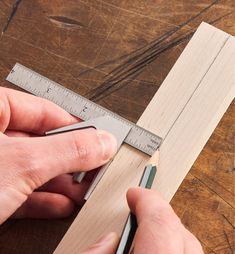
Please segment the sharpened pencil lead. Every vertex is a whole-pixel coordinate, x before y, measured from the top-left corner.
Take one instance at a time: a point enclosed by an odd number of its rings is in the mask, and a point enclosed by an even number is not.
[[[156,151],[149,160],[147,164],[148,165],[152,164],[150,165],[154,166],[158,167],[159,163],[159,150],[156,150]]]

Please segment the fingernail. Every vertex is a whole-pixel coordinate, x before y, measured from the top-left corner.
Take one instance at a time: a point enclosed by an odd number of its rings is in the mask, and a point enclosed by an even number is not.
[[[103,160],[106,161],[112,158],[116,152],[117,150],[117,142],[115,137],[111,134],[107,132],[100,130],[98,130],[97,133],[98,136],[102,147],[102,152]]]

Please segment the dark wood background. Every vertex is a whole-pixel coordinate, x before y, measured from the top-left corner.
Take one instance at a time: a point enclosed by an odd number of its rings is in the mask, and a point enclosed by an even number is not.
[[[20,5],[7,30],[0,38],[0,84],[9,87],[13,87],[4,80],[15,63],[19,62],[85,96],[123,116],[135,122],[140,116],[153,95],[157,90],[186,45],[192,34],[201,22],[205,21],[235,36],[235,17],[234,0],[213,1],[209,0],[172,0],[168,1],[158,0],[37,0],[22,0]],[[234,253],[235,202],[234,149],[235,119],[235,103],[233,102],[185,179],[171,203],[176,212],[188,229],[192,231],[200,240],[206,253]],[[0,226],[0,253],[18,253],[22,254],[35,253],[52,253],[73,220],[74,216],[67,219],[59,220],[11,220]],[[0,31],[4,26],[13,6],[14,0],[0,0]]]

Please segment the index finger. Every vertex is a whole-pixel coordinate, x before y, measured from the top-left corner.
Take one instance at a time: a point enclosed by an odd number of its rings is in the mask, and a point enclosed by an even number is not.
[[[128,203],[132,212],[136,214],[137,219],[138,227],[135,237],[134,244],[134,254],[139,254],[143,253],[148,254],[153,253],[157,254],[164,253],[171,253],[180,254],[184,253],[184,239],[182,231],[183,227],[179,219],[174,212],[170,205],[158,194],[150,190],[139,188],[135,188],[128,191],[127,196]]]
[[[27,132],[31,132],[37,134],[42,134],[47,131],[56,128],[72,124],[77,122],[78,120],[67,112],[55,104],[45,99],[11,89],[0,87],[0,131],[4,132],[6,129],[22,131]]]

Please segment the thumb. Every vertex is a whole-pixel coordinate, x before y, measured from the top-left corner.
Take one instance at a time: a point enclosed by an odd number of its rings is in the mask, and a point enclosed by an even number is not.
[[[118,237],[116,233],[109,233],[109,234],[103,237],[99,240],[92,246],[87,250],[81,254],[111,254],[115,253],[115,251],[117,247],[118,241]]]
[[[46,137],[24,138],[9,138],[5,139],[9,147],[4,147],[7,152],[11,151],[12,155],[11,160],[14,160],[14,164],[18,166],[19,175],[28,182],[30,181],[33,184],[32,189],[36,189],[51,179],[59,175],[66,173],[71,173],[77,171],[87,171],[98,167],[108,162],[112,157],[116,151],[116,140],[112,135],[106,132],[93,129],[85,129],[83,130],[75,131]]]
[[[47,137],[19,138],[8,137],[4,136],[0,137],[0,198],[1,202],[0,211],[0,224],[16,210],[27,198],[33,191],[56,176],[63,174],[81,170],[83,171],[93,169],[102,165],[109,161],[116,151],[116,140],[112,135],[106,132],[92,129],[83,130],[65,133]]]

